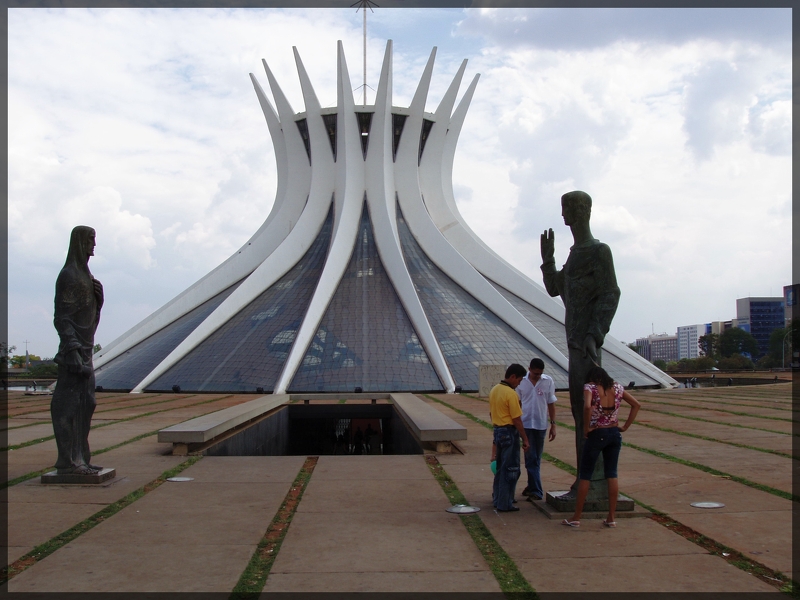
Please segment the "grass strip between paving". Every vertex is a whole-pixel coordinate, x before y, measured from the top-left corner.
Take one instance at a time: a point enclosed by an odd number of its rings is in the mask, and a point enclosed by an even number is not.
[[[153,415],[180,409],[185,408],[191,408],[231,397],[233,395],[228,395],[217,398],[214,398],[182,406],[168,408],[144,413],[90,426],[91,431],[92,430]],[[55,435],[51,435],[21,443],[16,445],[4,447],[0,447],[0,452],[19,449],[54,439]],[[103,411],[92,415],[95,417],[109,411]],[[122,410],[130,407],[124,407],[119,409],[111,409],[114,410]],[[159,403],[149,403],[153,405]]]
[[[745,556],[739,552],[715,541],[686,526],[662,512],[631,497],[635,503],[651,512],[655,521],[703,548],[710,553],[721,557],[733,566],[753,575],[782,592],[800,598],[800,585],[781,574]],[[733,476],[728,475],[707,467],[655,451],[641,448],[623,441],[624,445],[670,460],[739,482],[764,491],[770,491],[782,497],[797,498],[790,494]],[[491,424],[430,395],[425,394],[424,396],[449,408],[488,428],[492,428]],[[559,468],[573,475],[577,475],[577,469],[543,451],[542,458]],[[573,431],[575,427],[562,422],[556,422],[560,426]],[[461,394],[470,398],[483,401],[483,399]]]
[[[775,455],[795,460],[797,459],[789,453],[776,450],[768,449],[750,445],[733,442],[707,436],[657,426],[639,421],[635,424],[648,428],[660,431],[684,436],[729,445],[740,448],[752,450]]]
[[[762,415],[746,412],[728,410],[716,407],[714,409],[710,409],[706,407],[670,402],[657,401],[646,398],[641,403],[673,406],[676,407],[682,407],[697,410],[714,410],[716,412],[721,412],[738,416],[742,416],[756,418],[795,423],[799,423],[795,419]]]
[[[482,520],[476,513],[471,515],[459,515],[459,517],[490,568],[503,593],[507,595],[513,594],[513,598],[520,600],[539,598],[538,594],[522,574],[512,559],[495,539]],[[425,461],[433,475],[452,504],[468,505],[467,500],[447,473],[434,455],[425,455]]]
[[[46,467],[37,471],[33,471],[6,481],[0,481],[0,491],[18,484],[53,470],[53,467]],[[142,433],[117,444],[103,448],[92,453],[93,456],[107,452],[138,441],[156,434],[164,428],[153,430],[146,433]],[[112,423],[105,423],[102,425],[98,425],[98,427],[103,427],[106,425],[113,425],[148,415],[140,415],[125,419],[121,419]],[[198,416],[209,415],[215,411],[213,410]],[[157,412],[166,412],[164,411],[155,411],[147,414],[154,414]],[[205,404],[205,402],[199,402],[198,404]],[[195,403],[193,406],[198,406]]]
[[[7,488],[51,471],[53,467],[48,467],[43,469],[28,473],[6,482],[0,482],[0,490]],[[157,434],[161,429],[144,433],[114,445],[93,452],[94,456],[140,440],[147,437]],[[90,429],[116,424],[165,411],[152,411],[154,412],[144,414],[94,426]],[[37,440],[42,442],[54,438],[54,435],[49,437]],[[192,405],[193,406],[214,401],[208,400]],[[210,411],[197,416],[203,416],[217,411]],[[9,447],[10,450],[18,449],[15,447]]]
[[[752,488],[772,494],[791,501],[800,501],[800,497],[784,491],[751,481],[745,478],[720,471],[711,467],[664,453],[660,451],[644,447],[628,442],[623,441],[621,445],[626,446],[645,453],[708,473],[722,478],[737,482]],[[558,426],[574,431],[575,427],[565,423],[557,421]]]
[[[319,457],[313,456],[306,459],[284,500],[239,579],[230,596],[231,600],[246,600],[259,598],[297,508],[317,463]]]
[[[791,407],[769,406],[761,404],[754,404],[734,402],[725,402],[724,405],[730,407],[734,406],[748,407],[788,412],[794,411]],[[723,396],[710,396],[711,399],[696,397],[689,398],[693,403],[708,403],[717,405],[726,398]],[[650,396],[641,396],[638,398],[640,402],[655,402],[650,400]],[[694,408],[703,408],[705,407],[695,405]],[[716,410],[716,408],[708,408],[708,410]],[[676,406],[685,406],[687,405],[680,404]]]
[[[8,420],[8,419],[44,411],[45,410],[49,410],[50,406],[50,402],[48,402],[34,410],[12,415],[10,414],[0,415],[0,420]],[[161,400],[160,401],[140,404],[135,404],[131,406],[113,408],[106,410],[96,410],[95,414],[101,414],[114,411],[123,410],[127,408],[131,409],[135,409],[141,406],[147,406],[162,403],[165,401]],[[191,394],[181,398],[171,399],[166,401],[172,401],[190,398],[198,394]],[[101,408],[107,405],[103,404],[102,403]],[[142,398],[137,398],[134,400],[139,400]],[[116,403],[115,402],[109,403],[111,404]]]
[[[55,467],[51,466],[40,470],[28,473],[6,482],[0,482],[0,490],[10,487],[51,471]],[[103,448],[92,453],[92,457],[98,455],[145,438],[157,434],[159,430],[144,433],[114,445]]]
[[[726,546],[684,525],[660,510],[634,499],[635,503],[652,513],[651,519],[691,542],[705,549],[710,554],[720,557],[731,565],[752,575],[782,592],[795,597],[800,597],[800,587],[795,581],[788,578],[778,571],[773,570],[751,559],[735,549]]]
[[[32,550],[0,571],[0,585],[37,563],[126,507],[163,484],[167,479],[176,475],[200,460],[203,456],[193,456],[176,466],[164,472],[157,478],[102,509],[96,513],[46,542],[37,546]]]
[[[697,417],[666,411],[655,410],[642,406],[641,410],[657,414],[672,416],[678,418],[686,419],[695,421],[744,429],[760,431],[781,435],[792,436],[796,436],[800,437],[800,434],[788,433],[775,430],[743,425],[735,423],[729,423]]]
[[[36,421],[22,425],[15,426],[6,428],[4,431],[8,431],[13,430],[30,427],[36,425],[50,424],[52,422],[50,421]]]

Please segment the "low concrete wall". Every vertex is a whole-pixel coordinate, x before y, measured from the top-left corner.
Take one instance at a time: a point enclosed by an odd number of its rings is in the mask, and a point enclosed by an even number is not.
[[[479,365],[479,397],[488,397],[491,390],[494,386],[504,379],[506,369],[509,365]]]
[[[281,456],[287,453],[289,442],[289,409],[284,406],[264,419],[242,430],[236,434],[206,449],[202,454],[212,456]]]

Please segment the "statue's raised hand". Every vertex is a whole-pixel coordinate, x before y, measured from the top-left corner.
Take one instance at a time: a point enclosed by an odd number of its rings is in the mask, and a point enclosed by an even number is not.
[[[554,243],[554,233],[552,229],[544,231],[541,237],[541,252],[543,263],[552,262],[554,261],[555,244]]]

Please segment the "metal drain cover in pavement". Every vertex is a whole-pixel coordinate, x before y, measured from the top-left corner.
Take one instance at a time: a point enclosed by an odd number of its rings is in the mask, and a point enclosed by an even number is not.
[[[480,507],[471,506],[467,505],[457,504],[446,509],[447,513],[448,512],[459,514],[470,514],[475,513],[480,511]]]
[[[695,502],[690,505],[698,508],[710,509],[715,508],[721,508],[725,506],[725,504],[718,502]]]
[[[166,479],[166,481],[173,482],[185,482],[192,481],[195,479],[191,477],[171,477]]]

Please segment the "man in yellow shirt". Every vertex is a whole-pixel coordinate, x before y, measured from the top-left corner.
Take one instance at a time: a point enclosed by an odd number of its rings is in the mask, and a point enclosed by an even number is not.
[[[520,474],[520,451],[519,440],[522,439],[524,452],[528,450],[529,444],[521,419],[522,413],[519,397],[515,390],[527,373],[523,366],[515,363],[509,366],[505,374],[505,379],[493,387],[489,395],[490,411],[493,427],[496,450],[496,470],[493,486],[493,503],[498,512],[508,512],[521,510],[513,505],[516,484]]]

